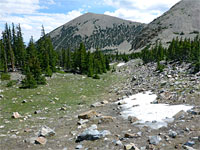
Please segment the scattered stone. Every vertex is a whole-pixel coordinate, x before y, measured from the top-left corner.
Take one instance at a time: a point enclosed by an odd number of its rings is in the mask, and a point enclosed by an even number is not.
[[[193,141],[189,141],[184,144],[185,145],[191,147],[195,145],[195,142]]]
[[[23,141],[26,143],[35,144],[35,140],[36,142],[37,137],[30,137],[32,138],[26,139]]]
[[[35,140],[35,144],[38,144],[45,145],[47,141],[47,139],[43,137],[39,137]]]
[[[105,135],[109,135],[111,134],[110,131],[106,130],[100,131],[97,130],[97,126],[96,125],[92,125],[91,127],[87,129],[83,132],[77,137],[76,142],[80,142],[86,140],[90,140],[92,141],[97,140],[101,138],[107,136]]]
[[[81,119],[89,119],[97,115],[96,111],[92,110],[91,110],[89,111],[88,111],[78,115],[78,118]]]
[[[40,137],[40,136],[44,137],[48,137],[53,136],[55,135],[55,131],[50,128],[46,126],[43,126],[39,132],[38,136]]]
[[[104,105],[109,103],[109,102],[105,100],[101,102],[101,104],[105,104]]]
[[[135,134],[125,133],[124,137],[127,138],[136,138],[141,137],[137,134]]]
[[[4,95],[0,95],[0,99],[4,98]]]
[[[82,125],[87,123],[88,122],[90,121],[87,119],[80,119],[77,123],[78,125]]]
[[[27,103],[27,100],[23,100],[22,103]]]
[[[149,143],[154,145],[158,145],[162,139],[161,138],[160,136],[149,136]]]
[[[131,144],[126,144],[124,147],[125,150],[138,150],[140,149],[136,147],[134,143],[129,143]]]
[[[100,102],[97,102],[93,104],[92,103],[91,107],[100,107],[104,105]]]
[[[58,101],[60,99],[56,97],[54,99]]]
[[[17,112],[13,112],[12,118],[17,119],[23,117]]]
[[[28,128],[24,130],[24,132],[28,133],[32,131],[32,130]]]
[[[134,123],[134,122],[138,121],[138,118],[132,116],[128,116],[128,121],[130,121],[130,123]]]
[[[174,117],[173,115],[173,118],[178,119],[183,119],[186,115],[187,113],[186,112],[182,110],[183,111],[178,112]]]
[[[113,142],[116,146],[123,146],[122,142],[119,140],[116,141],[115,139]]]
[[[38,114],[42,112],[41,110],[36,110],[34,113],[34,114]]]
[[[0,128],[1,129],[2,129],[6,126],[1,125]]]
[[[193,148],[185,145],[182,146],[182,147],[187,150],[197,150]]]
[[[82,149],[84,147],[82,145],[78,145],[77,144],[76,149]]]
[[[107,123],[115,121],[114,120],[112,116],[102,116],[99,121],[99,123]]]
[[[62,111],[66,111],[68,109],[65,107],[61,107],[60,110]]]
[[[200,115],[200,109],[196,109],[198,108],[187,111],[193,115]]]
[[[175,138],[176,138],[177,134],[175,131],[170,130],[168,135],[170,136],[168,137]]]
[[[121,101],[117,103],[119,104],[117,105],[123,105],[127,103],[125,101]]]

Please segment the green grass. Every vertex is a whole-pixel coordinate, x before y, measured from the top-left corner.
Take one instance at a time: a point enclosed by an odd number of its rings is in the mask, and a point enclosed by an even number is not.
[[[67,74],[63,74],[57,73],[55,77],[47,79],[47,85],[40,86],[35,89],[21,89],[17,87],[21,85],[19,85],[11,87],[7,87],[7,82],[3,81],[0,85],[0,89],[4,90],[3,94],[4,98],[0,100],[0,106],[1,112],[0,125],[4,123],[5,119],[11,120],[11,116],[13,112],[18,112],[25,117],[27,114],[31,114],[33,116],[48,117],[52,117],[57,114],[59,108],[63,107],[65,105],[70,106],[69,112],[77,109],[79,104],[84,104],[85,106],[89,106],[94,102],[100,100],[105,100],[108,92],[113,84],[117,84],[123,80],[123,77],[117,75],[109,72],[108,73],[101,75],[101,79],[97,80],[80,75]],[[34,115],[34,111],[39,110],[44,110],[45,106],[49,109],[48,113],[42,113],[38,115]],[[16,125],[19,121],[12,119],[12,126]],[[59,111],[62,116],[62,114],[68,115],[64,112]],[[23,99],[27,101],[27,103],[22,103]],[[59,100],[54,99],[59,97]],[[54,100],[55,104],[52,103]]]

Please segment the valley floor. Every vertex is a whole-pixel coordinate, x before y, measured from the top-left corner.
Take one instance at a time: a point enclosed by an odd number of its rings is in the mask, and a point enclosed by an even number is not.
[[[38,149],[45,150],[71,150],[75,149],[92,150],[117,150],[131,148],[130,144],[134,143],[136,147],[142,150],[148,149],[153,150],[193,149],[200,150],[200,76],[188,74],[189,64],[178,64],[174,63],[168,64],[162,73],[156,72],[156,64],[150,64],[142,65],[141,60],[134,60],[122,65],[118,65],[116,73],[109,73],[102,75],[100,80],[94,80],[81,75],[63,74],[55,74],[52,78],[48,79],[48,84],[35,89],[27,90],[20,90],[17,85],[10,88],[6,87],[6,82],[2,81],[0,84],[2,98],[0,100],[0,149],[5,150],[30,150]],[[137,119],[133,117],[128,119],[124,119],[121,114],[122,110],[122,104],[117,104],[116,102],[132,95],[147,91],[151,91],[157,95],[156,103],[161,103],[173,105],[180,104],[193,106],[193,110],[186,112],[181,111],[175,116],[175,120],[166,127],[154,130],[149,127],[138,127],[134,124]],[[77,137],[92,125],[96,125],[98,131],[107,130],[111,133],[94,141],[86,140],[76,143]],[[47,126],[55,131],[55,135],[44,138],[48,140],[45,145],[33,144],[42,126]],[[94,110],[96,114],[89,114],[92,118],[81,120],[78,119],[78,115],[89,110]],[[22,117],[18,119],[11,118],[13,112],[18,112]]]

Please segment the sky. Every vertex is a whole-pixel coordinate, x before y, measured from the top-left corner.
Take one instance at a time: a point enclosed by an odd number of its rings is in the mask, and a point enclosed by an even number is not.
[[[60,26],[81,15],[88,12],[103,14],[109,15],[133,21],[144,23],[148,23],[152,21],[156,18],[161,15],[168,10],[175,4],[181,0],[0,0],[0,34],[4,29],[6,21],[10,26],[12,22],[16,25],[20,23],[22,29],[24,40],[27,44],[32,35],[36,41],[40,37],[41,33],[41,26],[43,25],[47,33]]]

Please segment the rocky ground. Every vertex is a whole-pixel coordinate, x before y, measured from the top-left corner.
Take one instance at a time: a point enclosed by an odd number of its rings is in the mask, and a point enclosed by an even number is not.
[[[162,73],[156,72],[156,64],[152,63],[143,65],[141,60],[135,60],[127,63],[123,66],[117,68],[116,75],[122,76],[126,79],[119,83],[115,84],[107,90],[103,99],[99,97],[100,100],[90,106],[86,106],[83,104],[79,105],[77,109],[66,114],[51,116],[48,119],[43,117],[38,114],[37,120],[31,120],[34,122],[42,122],[36,126],[30,124],[22,127],[21,122],[29,116],[24,117],[17,113],[13,114],[13,116],[19,123],[17,129],[10,129],[5,132],[6,124],[0,125],[0,149],[7,150],[15,149],[16,150],[42,149],[53,150],[71,150],[75,149],[90,150],[124,150],[171,150],[176,149],[180,150],[184,149],[193,150],[200,150],[200,77],[198,74],[194,75],[190,74],[190,65],[182,63],[182,64],[175,63],[167,64],[166,67]],[[175,120],[166,127],[163,127],[157,130],[154,130],[149,127],[136,127],[133,123],[138,119],[133,117],[128,119],[123,119],[120,114],[122,108],[116,102],[131,95],[146,91],[151,91],[158,96],[156,103],[163,103],[172,105],[181,104],[194,106],[193,110],[186,112],[180,112],[174,116]],[[68,108],[62,107],[60,111],[64,111]],[[3,96],[3,91],[1,91],[0,95]]]

